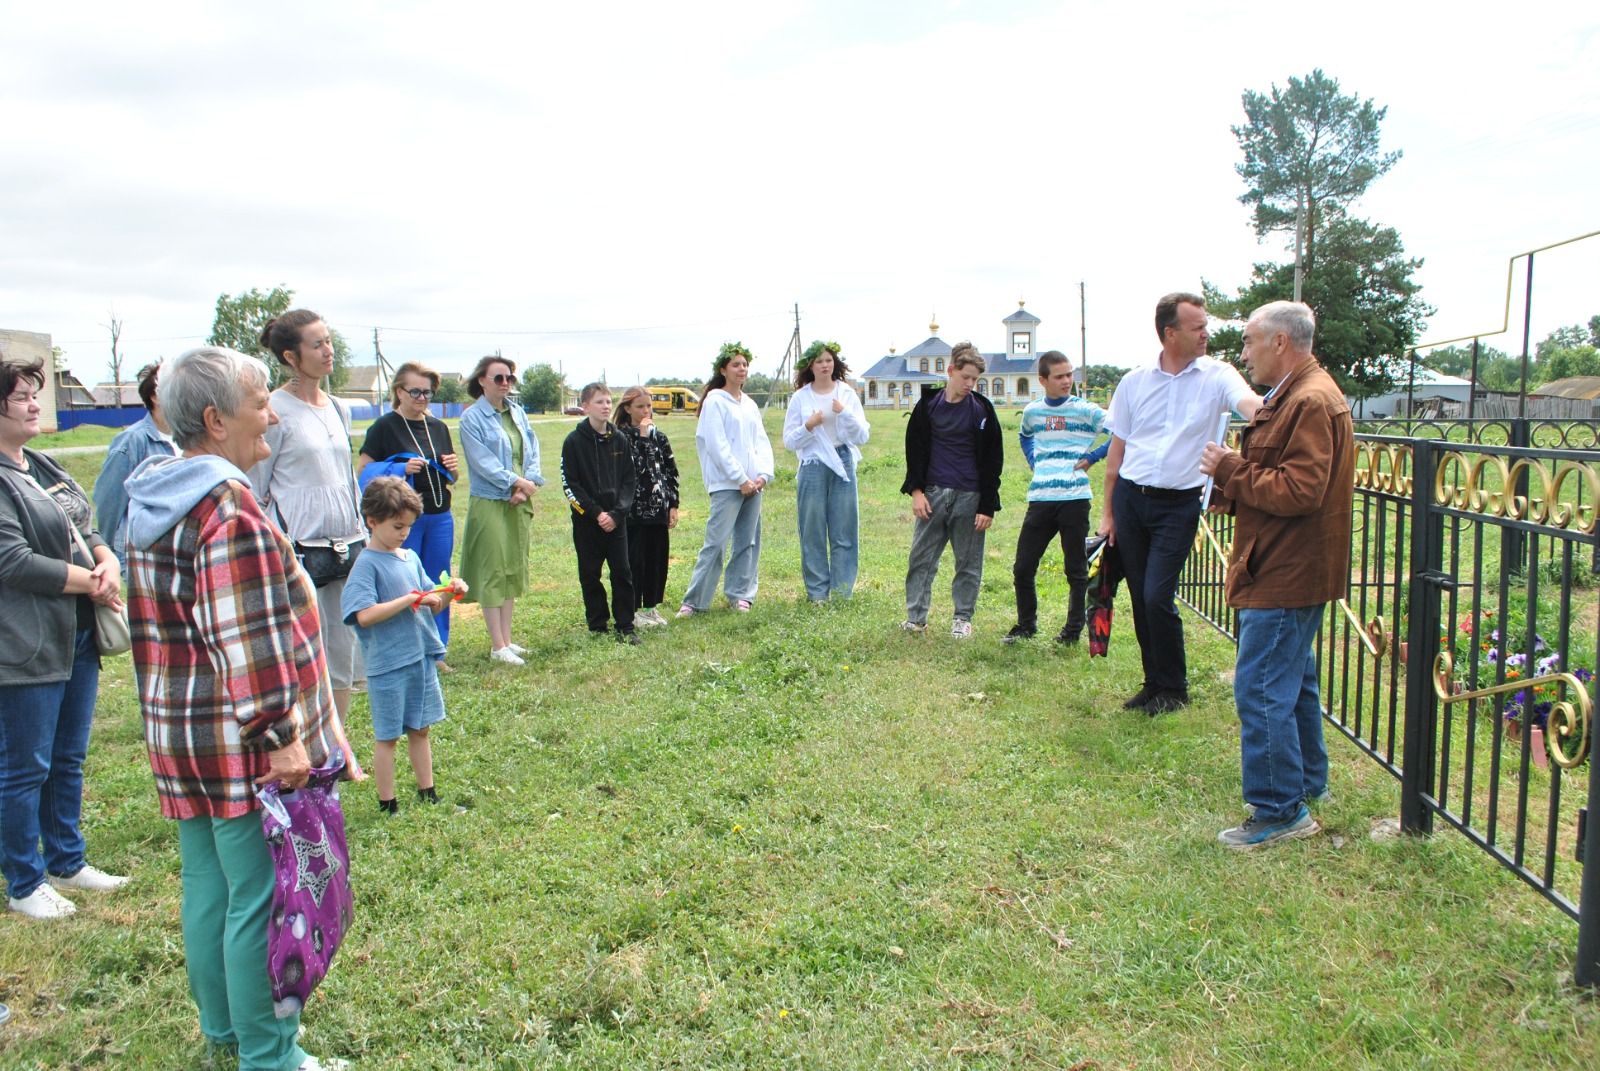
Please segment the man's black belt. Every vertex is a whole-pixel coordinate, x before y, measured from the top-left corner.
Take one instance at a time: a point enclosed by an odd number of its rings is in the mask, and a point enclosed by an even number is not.
[[[1130,480],[1119,479],[1119,483],[1125,484],[1132,490],[1149,498],[1167,500],[1177,500],[1198,497],[1203,489],[1199,487],[1184,489],[1178,489],[1155,487],[1141,485]]]

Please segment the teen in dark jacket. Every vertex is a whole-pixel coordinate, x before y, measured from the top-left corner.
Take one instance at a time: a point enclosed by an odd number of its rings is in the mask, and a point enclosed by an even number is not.
[[[572,511],[573,535],[588,627],[593,634],[607,632],[607,597],[599,576],[602,562],[610,569],[612,615],[619,642],[639,643],[634,627],[635,599],[628,556],[627,518],[635,497],[635,464],[631,445],[609,421],[613,404],[607,386],[595,382],[584,387],[580,398],[586,417],[567,437],[562,450],[562,487]]]
[[[981,578],[985,535],[1000,507],[999,489],[1003,466],[1003,441],[993,405],[973,389],[986,364],[970,342],[960,343],[952,350],[946,388],[925,394],[912,413],[906,431],[907,476],[901,491],[911,495],[916,520],[907,577],[907,617],[901,628],[914,632],[925,631],[932,584],[946,542],[953,547],[956,569],[952,585],[954,608],[951,635],[968,639]]]

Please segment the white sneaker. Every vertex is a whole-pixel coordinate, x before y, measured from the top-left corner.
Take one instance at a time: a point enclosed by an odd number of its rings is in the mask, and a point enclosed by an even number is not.
[[[47,875],[47,883],[59,890],[76,890],[96,892],[106,892],[118,889],[129,882],[129,877],[108,874],[91,865],[85,865],[75,874],[65,877]]]
[[[48,882],[40,885],[29,895],[20,899],[8,897],[8,905],[11,910],[36,919],[47,919],[60,918],[72,915],[76,910],[75,904],[60,895]]]
[[[667,625],[667,621],[656,608],[653,607],[643,611],[646,625],[658,627]]]
[[[508,643],[507,648],[510,652],[520,658],[528,653],[527,649],[513,642],[514,643]]]
[[[921,634],[926,632],[926,624],[905,620],[899,626],[901,631],[914,634]]]
[[[490,660],[514,666],[522,666],[526,663],[515,651],[511,645],[506,647],[492,650],[490,654]]]
[[[957,618],[952,623],[951,635],[956,638],[963,639],[971,638],[973,630],[972,624],[969,620]]]
[[[352,1066],[350,1061],[339,1058],[329,1058],[325,1060],[320,1060],[313,1056],[308,1056],[306,1060],[299,1066],[298,1071],[347,1071]]]

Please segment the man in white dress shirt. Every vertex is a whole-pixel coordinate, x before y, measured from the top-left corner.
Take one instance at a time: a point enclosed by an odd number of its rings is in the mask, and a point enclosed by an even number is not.
[[[1233,409],[1249,420],[1261,401],[1234,366],[1207,356],[1208,320],[1202,296],[1180,292],[1162,296],[1156,307],[1155,325],[1162,347],[1156,361],[1134,368],[1120,381],[1112,400],[1106,426],[1113,436],[1107,460],[1101,530],[1117,546],[1127,579],[1143,667],[1142,688],[1122,705],[1155,716],[1185,706],[1189,698],[1182,623],[1175,600],[1179,574],[1196,536],[1204,478],[1198,466],[1204,445],[1215,438],[1221,414]]]

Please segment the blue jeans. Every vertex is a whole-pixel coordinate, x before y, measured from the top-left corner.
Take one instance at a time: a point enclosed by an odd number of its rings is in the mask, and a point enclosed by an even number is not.
[[[439,514],[423,514],[418,517],[403,545],[417,554],[424,571],[430,579],[437,583],[441,574],[449,570],[453,553],[455,526],[453,514],[447,511]],[[446,602],[434,617],[442,641],[448,646],[450,626],[450,601]]]
[[[696,560],[683,604],[701,611],[709,609],[715,595],[719,577],[723,579],[724,596],[731,602],[740,600],[753,601],[757,592],[761,518],[761,492],[745,498],[737,489],[712,491],[704,545]],[[725,578],[722,569],[724,549],[730,545]]]
[[[858,503],[853,460],[849,446],[839,446],[838,455],[850,479],[843,479],[824,463],[813,461],[802,463],[797,474],[797,514],[804,582],[808,597],[813,601],[821,601],[833,595],[850,598],[858,571]]]
[[[100,662],[93,627],[76,632],[73,667],[68,680],[48,684],[0,686],[0,861],[10,897],[20,899],[30,895],[45,879],[46,872],[68,877],[85,866],[85,843],[80,831],[83,773],[98,685]]]
[[[1183,624],[1176,603],[1177,582],[1193,545],[1198,529],[1200,494],[1173,499],[1143,495],[1126,481],[1119,480],[1112,491],[1116,544],[1127,580],[1136,637],[1140,645],[1144,687],[1165,691],[1187,692],[1187,679]]]
[[[1314,642],[1323,614],[1323,605],[1286,609],[1239,609],[1238,614],[1238,646],[1234,693],[1241,723],[1241,759],[1244,800],[1261,820],[1275,822],[1294,818],[1303,800],[1319,795],[1327,788],[1328,760],[1324,743]]]

